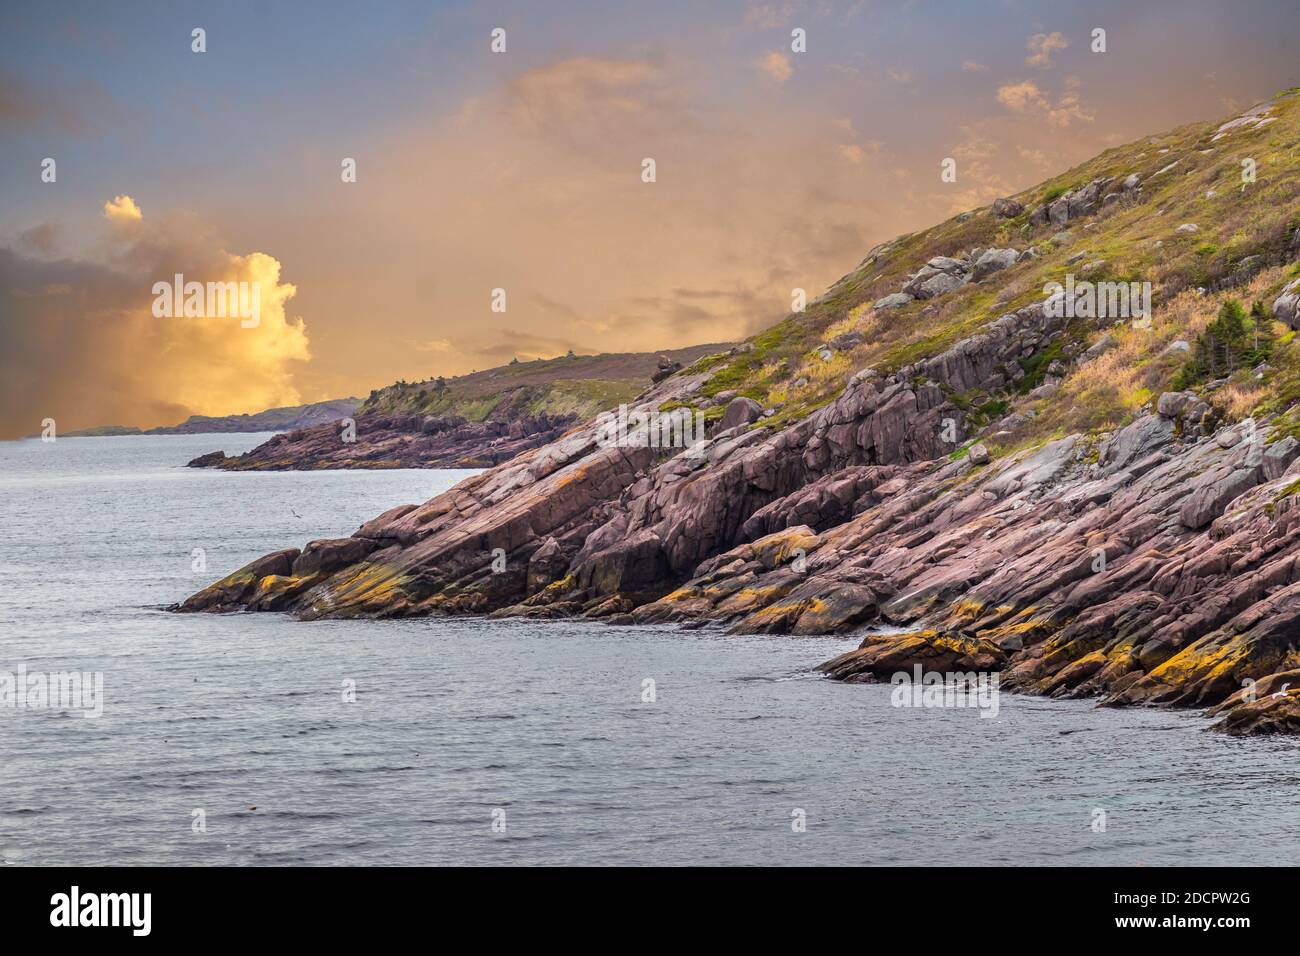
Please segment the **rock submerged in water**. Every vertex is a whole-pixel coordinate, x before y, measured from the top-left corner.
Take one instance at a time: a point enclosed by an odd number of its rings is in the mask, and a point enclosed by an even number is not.
[[[196,468],[203,468],[219,466],[225,461],[227,457],[223,451],[217,451],[199,456],[193,459],[187,463],[187,467]]]

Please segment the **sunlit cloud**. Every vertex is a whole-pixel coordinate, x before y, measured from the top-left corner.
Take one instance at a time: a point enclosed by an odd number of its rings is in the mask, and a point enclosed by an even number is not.
[[[757,64],[759,70],[779,84],[784,84],[791,76],[793,72],[789,57],[780,51],[772,51],[760,59]]]
[[[119,195],[103,204],[103,214],[110,222],[119,223],[140,222],[143,217],[141,209],[131,197],[126,195]]]
[[[1036,34],[1028,38],[1027,45],[1031,55],[1025,58],[1025,65],[1033,68],[1048,69],[1054,65],[1052,56],[1055,51],[1066,49],[1069,45],[1069,41],[1060,32],[1053,32],[1049,34]]]
[[[302,401],[293,379],[294,367],[311,359],[305,324],[288,316],[287,307],[297,288],[281,279],[281,262],[266,253],[233,254],[206,239],[186,244],[173,237],[194,234],[185,222],[148,224],[131,198],[120,195],[103,206],[104,216],[115,226],[132,224],[131,231],[116,230],[104,240],[109,251],[102,261],[32,259],[10,249],[0,250],[0,409],[0,437],[14,437],[39,431],[43,418],[54,418],[60,431],[112,422],[148,426],[174,423],[193,413],[234,414]],[[172,281],[176,272],[198,282],[242,282],[259,292],[259,322],[255,328],[243,328],[239,317],[155,318],[153,284]]]
[[[1068,78],[1065,91],[1055,101],[1032,79],[1002,85],[997,92],[997,100],[1011,112],[1025,114],[1041,114],[1052,127],[1065,128],[1077,121],[1092,122],[1096,115],[1085,106],[1082,100],[1077,79]]]

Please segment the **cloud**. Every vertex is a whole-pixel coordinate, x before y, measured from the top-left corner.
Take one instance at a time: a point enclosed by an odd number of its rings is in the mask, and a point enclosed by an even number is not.
[[[784,0],[780,3],[751,3],[747,5],[744,17],[745,25],[766,29],[772,29],[781,27],[789,24],[794,16],[803,9],[803,4],[797,0]]]
[[[780,51],[771,51],[756,63],[758,69],[779,84],[783,84],[789,79],[793,72],[789,57]]]
[[[857,144],[841,144],[838,148],[839,154],[852,163],[859,164],[866,158],[866,153],[864,149]]]
[[[1049,125],[1055,128],[1066,128],[1076,121],[1092,122],[1096,115],[1083,104],[1077,79],[1072,77],[1066,81],[1067,88],[1056,101],[1052,101],[1049,94],[1031,79],[1003,85],[997,91],[997,100],[1011,112],[1025,114],[1040,114],[1046,119]]]
[[[1079,82],[1072,77],[1067,82],[1067,88],[1055,104],[1048,112],[1048,120],[1051,125],[1060,128],[1069,127],[1074,121],[1087,122],[1093,122],[1096,114],[1083,104],[1079,90]]]
[[[1012,112],[1023,113],[1047,108],[1047,101],[1042,91],[1033,80],[1026,80],[1016,83],[1009,83],[998,88],[997,95],[997,100]]]
[[[1052,56],[1055,51],[1065,49],[1069,46],[1069,42],[1060,32],[1053,32],[1049,34],[1035,34],[1027,39],[1027,46],[1031,54],[1025,60],[1025,65],[1033,68],[1050,69],[1053,65]]]
[[[382,217],[384,235],[420,245],[430,273],[423,296],[404,292],[414,285],[404,273],[394,273],[381,250],[362,246],[349,266],[361,276],[371,277],[406,340],[447,339],[450,351],[416,354],[395,373],[409,379],[486,367],[485,363],[580,352],[646,350],[734,340],[777,321],[790,310],[793,286],[817,295],[868,249],[878,190],[873,186],[880,143],[857,132],[843,107],[821,102],[793,113],[774,100],[769,83],[716,86],[709,65],[687,59],[607,56],[564,59],[532,66],[477,95],[477,108],[467,115],[459,100],[440,124],[413,124],[403,135],[375,144],[375,162],[390,172],[384,183],[368,186],[366,216]],[[489,312],[487,289],[507,288],[509,313]],[[657,161],[658,181],[642,183],[640,161],[649,155]],[[438,176],[428,189],[411,190],[410,182],[428,182],[428,156],[438,156]],[[665,289],[722,291],[710,297],[667,293]],[[349,291],[353,311],[368,307],[362,294]],[[432,221],[449,227],[431,234]]]
[[[134,223],[132,231],[115,230],[107,239],[104,261],[35,259],[0,247],[0,437],[10,438],[37,432],[44,417],[54,418],[59,431],[102,424],[155,425],[176,423],[192,413],[221,415],[301,402],[292,375],[294,366],[310,358],[305,324],[288,316],[286,309],[296,287],[281,280],[281,263],[265,253],[231,254],[185,220],[145,224],[126,196],[104,205],[109,221]],[[239,318],[154,318],[154,282],[171,282],[176,271],[193,281],[257,283],[260,293],[260,325],[242,329]]]
[[[452,350],[453,346],[450,340],[443,338],[410,343],[411,347],[420,352],[430,352],[435,353],[448,352]]]
[[[651,61],[593,57],[571,57],[520,74],[511,82],[508,94],[510,118],[519,130],[546,136],[564,135],[577,144],[596,141],[616,127],[628,127],[655,117],[665,107],[671,107],[674,93],[667,84],[664,67]]]
[[[143,219],[142,212],[139,207],[131,197],[126,195],[117,195],[114,199],[103,204],[103,214],[110,222],[117,223],[139,222]]]
[[[966,72],[986,72],[990,69],[987,65],[971,60],[964,60],[961,65],[962,70]]]
[[[61,244],[63,231],[61,226],[56,223],[47,222],[31,227],[20,232],[17,239],[19,247],[31,251],[44,258],[48,258],[54,255]]]

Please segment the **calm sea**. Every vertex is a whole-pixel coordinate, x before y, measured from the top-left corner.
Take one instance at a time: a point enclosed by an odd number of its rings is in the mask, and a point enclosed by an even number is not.
[[[0,671],[102,673],[102,716],[0,706],[0,860],[7,864],[1186,864],[1294,864],[1300,857],[1300,741],[1230,739],[1203,731],[1209,721],[1188,713],[1096,710],[1088,703],[1001,695],[993,719],[972,710],[891,707],[889,686],[844,686],[818,679],[810,669],[856,643],[850,638],[734,637],[715,632],[613,628],[598,624],[460,620],[301,623],[280,615],[171,615],[159,609],[259,555],[317,537],[342,536],[391,505],[425,500],[469,474],[449,471],[226,473],[185,469],[184,462],[206,451],[242,452],[266,435],[209,435],[35,440],[0,443]]]

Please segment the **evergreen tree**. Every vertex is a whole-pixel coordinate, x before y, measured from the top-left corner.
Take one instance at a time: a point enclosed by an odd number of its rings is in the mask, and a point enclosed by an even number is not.
[[[1245,311],[1238,300],[1230,299],[1225,301],[1216,318],[1197,338],[1191,361],[1178,378],[1183,387],[1204,379],[1227,376],[1248,362],[1251,353],[1249,332],[1247,328]]]
[[[1268,360],[1276,347],[1276,336],[1274,332],[1272,316],[1262,301],[1253,302],[1250,315],[1253,325],[1251,332],[1251,347],[1248,362],[1252,367]]]

